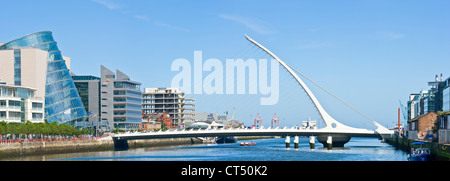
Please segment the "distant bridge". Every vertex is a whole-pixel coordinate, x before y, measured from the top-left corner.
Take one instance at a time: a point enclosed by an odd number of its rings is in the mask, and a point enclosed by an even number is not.
[[[233,136],[287,136],[286,142],[287,146],[291,135],[295,137],[298,142],[298,136],[310,136],[310,142],[314,141],[316,136],[318,141],[325,146],[342,147],[353,137],[376,137],[380,139],[390,137],[394,134],[394,131],[389,130],[373,120],[370,121],[378,128],[376,130],[372,130],[349,127],[337,121],[326,112],[312,92],[300,78],[292,69],[292,68],[267,49],[246,35],[245,34],[246,39],[264,51],[280,63],[296,80],[305,91],[319,113],[322,119],[325,123],[325,127],[318,129],[288,128],[281,129],[277,128],[273,129],[223,129],[201,130],[184,130],[164,131],[144,133],[135,133],[117,134],[112,137],[114,141],[114,146],[116,150],[124,150],[128,149],[128,140],[145,139],[171,138],[192,137],[210,137]],[[333,96],[360,114],[363,115],[335,96]]]

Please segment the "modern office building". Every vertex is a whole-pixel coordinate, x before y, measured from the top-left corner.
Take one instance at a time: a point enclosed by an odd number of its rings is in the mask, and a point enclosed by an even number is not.
[[[141,83],[130,80],[129,76],[118,70],[115,73],[103,66],[101,66],[100,89],[100,93],[101,101],[100,99],[101,111],[100,116],[102,122],[107,121],[110,129],[113,130],[117,128],[128,131],[129,130],[138,130],[142,120],[142,93],[140,90]]]
[[[100,77],[92,76],[91,75],[85,76],[86,75],[79,76],[72,73],[72,77],[82,102],[85,108],[85,111],[91,115],[93,115],[88,117],[89,122],[99,121],[100,117]]]
[[[143,114],[155,114],[160,113],[167,112],[173,120],[174,127],[177,127],[181,125],[186,121],[194,122],[195,104],[195,99],[191,98],[186,98],[184,93],[178,88],[146,88],[142,96],[143,101],[142,106]]]
[[[31,34],[17,39],[4,44],[0,45],[0,81],[6,83],[6,85],[24,86],[35,90],[35,97],[43,99],[45,113],[43,118],[49,122],[56,122],[59,124],[83,125],[87,115],[72,78],[69,72],[68,64],[71,60],[67,57],[63,57],[53,37],[52,32],[48,31],[44,31]]]
[[[44,109],[43,102],[42,98],[35,97],[36,89],[20,86],[8,85],[0,83],[0,121],[23,123],[27,121],[34,123],[40,123],[44,122]]]
[[[100,92],[101,88],[100,84],[101,78],[96,76],[88,75],[76,75],[72,72],[71,72],[74,82],[82,102],[88,115],[87,118],[89,125],[88,127],[92,128],[98,133],[110,132],[109,124],[105,121],[101,122],[101,94]]]

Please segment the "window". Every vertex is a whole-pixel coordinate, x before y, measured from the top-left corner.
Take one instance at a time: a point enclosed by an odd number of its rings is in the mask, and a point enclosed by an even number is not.
[[[17,85],[21,85],[21,50],[19,49],[14,49],[14,84]]]
[[[35,120],[41,120],[42,118],[42,113],[32,113],[32,119]]]
[[[0,100],[0,107],[6,107],[6,100]]]
[[[29,91],[27,89],[17,88],[15,92],[15,97],[18,97],[26,99],[29,98]]]
[[[9,119],[20,120],[21,118],[21,113],[19,112],[9,112]]]
[[[10,100],[9,103],[9,107],[12,108],[20,108],[20,103],[22,102],[18,101],[14,101]]]
[[[0,118],[1,120],[6,119],[6,112],[5,111],[1,111],[0,114]]]
[[[32,105],[32,109],[37,110],[43,109],[42,108],[42,103],[37,103],[33,102]]]

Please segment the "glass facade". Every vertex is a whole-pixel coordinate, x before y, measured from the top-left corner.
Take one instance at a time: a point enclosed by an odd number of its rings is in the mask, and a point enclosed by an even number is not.
[[[443,92],[443,111],[450,111],[450,87],[448,87],[444,89]]]
[[[138,90],[140,86],[139,84],[135,84],[128,82],[114,82],[115,90],[113,91],[114,97],[113,101],[114,103],[114,125],[116,128],[120,128],[133,127],[132,124],[136,124],[141,122],[142,116],[142,111],[141,102],[142,93]]]
[[[50,31],[45,31],[28,35],[12,41],[0,46],[0,49],[15,49],[23,47],[29,47],[43,50],[48,52],[46,77],[45,104],[45,114],[44,118],[49,122],[56,122],[59,124],[63,123],[72,124],[76,121],[85,121],[86,112],[76,89],[75,85],[59,49]]]

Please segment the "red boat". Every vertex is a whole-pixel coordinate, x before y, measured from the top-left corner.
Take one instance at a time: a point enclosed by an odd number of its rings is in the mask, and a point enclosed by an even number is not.
[[[240,146],[254,146],[257,144],[254,142],[242,142],[241,141]]]

